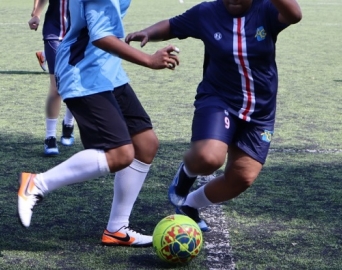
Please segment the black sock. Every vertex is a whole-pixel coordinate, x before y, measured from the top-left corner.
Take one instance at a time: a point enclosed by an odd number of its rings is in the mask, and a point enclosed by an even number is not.
[[[189,193],[190,189],[194,183],[196,179],[196,177],[188,177],[184,171],[182,166],[179,175],[178,183],[175,189],[176,194],[181,196],[185,196]]]

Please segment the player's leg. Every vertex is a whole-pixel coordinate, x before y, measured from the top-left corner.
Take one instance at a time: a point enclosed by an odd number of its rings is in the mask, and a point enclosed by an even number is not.
[[[181,206],[185,200],[198,175],[208,175],[213,173],[223,165],[225,161],[228,148],[226,143],[213,139],[206,139],[197,141],[191,143],[191,148],[186,152],[177,172],[170,187],[169,196],[171,203],[177,206]]]
[[[151,120],[147,114],[130,86],[127,84],[114,89],[114,94],[119,104],[125,119],[129,131],[131,135],[135,153],[135,157],[133,161],[129,166],[115,174],[114,185],[114,196],[110,215],[108,223],[102,237],[102,243],[105,245],[121,245],[144,246],[152,246],[152,237],[149,235],[142,235],[129,228],[129,218],[134,204],[138,196],[149,170],[151,164],[156,154],[158,147],[158,140],[152,128]],[[128,234],[130,239],[122,239],[120,240],[115,236]]]
[[[195,194],[189,194],[187,202],[193,201],[197,208],[203,207],[209,205],[204,201],[209,200],[210,204],[214,204],[230,200],[236,197],[246,190],[247,188],[251,186],[259,174],[262,168],[262,163],[256,160],[234,145],[229,147],[228,160],[224,175],[218,177],[207,183],[202,189],[206,199],[201,200],[197,199]],[[204,202],[201,206],[201,201]]]
[[[47,116],[53,117],[56,121],[54,122],[55,128],[55,136],[56,132],[57,120],[60,112],[61,104],[61,99],[58,93],[58,89],[57,89],[55,77],[53,77],[53,81],[50,81],[50,89],[47,104]],[[65,115],[62,122],[62,134],[60,140],[61,144],[66,146],[70,146],[74,144],[74,117],[67,106],[65,110]],[[62,41],[56,40],[50,40],[45,42],[46,46],[47,54],[47,58],[49,69],[50,74],[54,74],[54,70],[56,53],[57,49],[61,42]]]
[[[46,120],[46,131],[44,145],[44,155],[50,156],[59,154],[56,136],[57,123],[61,105],[61,99],[57,91],[57,88],[54,73],[55,56],[59,41],[44,41],[45,56],[47,60],[50,77],[49,86],[49,90],[45,106]]]
[[[206,175],[211,174],[222,166],[225,162],[227,151],[227,144],[218,140],[209,139],[207,140],[202,140],[193,142],[190,149],[184,156],[184,163],[180,167],[169,189],[169,198],[171,202],[183,202],[182,205],[176,206],[176,213],[187,215],[197,222],[202,231],[209,231],[210,229],[206,222],[200,218],[198,210],[187,204],[187,198],[191,188],[196,179],[196,175]]]
[[[210,181],[205,189],[209,200],[215,203],[226,201],[236,197],[250,187],[259,174],[266,160],[273,134],[274,124],[257,125],[240,121],[239,127],[234,137],[233,143],[229,146],[228,155],[228,160],[223,179],[222,177],[217,180],[214,180],[212,184]],[[215,194],[216,191],[225,184],[226,188]]]
[[[55,58],[57,49],[61,42],[57,40],[49,40],[45,42],[45,53],[49,69],[50,77],[49,93],[48,94],[46,104],[46,134],[45,138],[44,151],[45,155],[56,155],[59,153],[56,136],[57,132],[57,128],[58,120],[59,115],[61,106],[61,98],[58,91],[54,74]],[[62,126],[63,134],[62,132],[61,143],[64,145],[72,145],[74,142],[73,130],[74,126],[73,125],[74,119],[68,108],[66,108],[66,114],[63,121]]]
[[[46,127],[46,131],[44,143],[44,155],[51,156],[59,154],[58,144],[57,146],[56,132],[58,119],[61,103],[61,99],[57,91],[55,77],[53,74],[50,74],[50,78],[49,91],[46,102],[46,117],[45,121]]]
[[[85,150],[81,151],[62,163],[47,171],[36,175],[25,173],[21,174],[21,183],[18,195],[18,210],[20,219],[23,226],[27,227],[30,225],[33,207],[41,197],[54,190],[64,186],[89,180],[109,173],[121,170],[132,163],[134,156],[134,150],[127,127],[119,107],[111,91],[78,98],[67,99],[65,101],[75,117],[79,127],[81,140],[84,146]]]
[[[235,130],[234,120],[231,124],[229,118],[231,117],[224,108],[224,104],[217,106],[216,102],[210,100],[206,100],[207,106],[198,108],[196,108],[193,120],[192,129],[191,148],[186,153],[169,189],[169,198],[171,203],[176,206],[181,206],[184,202],[190,190],[198,175],[207,175],[212,173],[223,165],[225,161],[228,148],[228,144],[232,141]],[[211,102],[215,105],[210,106]]]
[[[74,137],[74,118],[70,110],[69,110],[67,106],[65,110],[65,115],[62,124],[62,136],[61,134],[60,142],[65,146],[69,146],[73,145],[75,140]]]
[[[196,210],[200,208],[232,199],[238,196],[253,184],[260,172],[267,156],[273,131],[273,125],[265,127],[259,127],[248,123],[245,123],[241,125],[235,135],[234,144],[229,145],[228,155],[228,159],[224,175],[217,177],[198,189],[192,192],[188,195],[184,204]]]
[[[192,128],[192,141],[191,148],[187,151],[181,164],[169,188],[168,194],[171,203],[176,206],[176,212],[188,215],[195,220],[203,231],[208,231],[209,227],[199,216],[197,209],[192,208],[185,204],[186,199],[189,192],[198,175],[207,175],[211,174],[218,169],[225,163],[228,147],[228,143],[232,141],[235,130],[235,123],[229,119],[231,118],[221,103],[218,107],[217,103],[213,102],[214,105],[200,108],[196,108]],[[207,99],[206,104],[210,104]]]

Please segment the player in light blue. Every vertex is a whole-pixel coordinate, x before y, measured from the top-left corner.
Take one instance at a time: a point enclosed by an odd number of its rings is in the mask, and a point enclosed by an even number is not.
[[[191,216],[205,232],[209,229],[207,225],[199,216],[198,209],[235,198],[251,186],[259,174],[267,156],[274,130],[278,76],[275,58],[277,35],[291,24],[299,22],[302,16],[301,10],[296,0],[218,0],[200,3],[178,16],[160,22],[143,30],[128,35],[125,41],[141,41],[142,47],[149,41],[191,37],[203,41],[205,49],[204,76],[197,89],[192,127],[191,147],[185,154],[182,162],[170,186],[168,194],[171,203],[176,206],[176,212]],[[198,175],[208,175],[223,166],[229,152],[224,174],[214,179],[194,192],[188,193]]]
[[[22,225],[26,227],[30,226],[33,208],[40,199],[49,192],[64,186],[85,181],[115,172],[114,196],[111,214],[107,227],[102,236],[102,243],[107,245],[148,246],[152,245],[152,237],[134,231],[128,227],[128,220],[134,203],[139,193],[145,178],[158,147],[158,141],[153,131],[150,119],[128,83],[129,80],[121,65],[121,59],[143,66],[155,69],[173,69],[179,64],[177,56],[172,53],[177,50],[174,46],[170,45],[150,55],[131,47],[121,40],[124,36],[122,19],[130,4],[129,0],[85,0],[81,1],[70,1],[69,6],[70,19],[68,32],[58,50],[56,60],[56,75],[59,92],[65,102],[77,121],[84,150],[78,153],[59,165],[42,174],[21,173],[21,183],[18,194],[18,211]]]

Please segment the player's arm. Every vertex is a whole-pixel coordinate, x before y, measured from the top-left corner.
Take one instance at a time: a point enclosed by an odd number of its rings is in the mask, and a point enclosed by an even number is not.
[[[279,12],[278,19],[281,23],[290,24],[294,24],[299,22],[302,18],[302,13],[299,5],[297,1],[295,0],[270,0],[278,11]]]
[[[33,7],[31,14],[31,18],[32,17],[34,16],[34,12],[37,6],[39,0],[34,0]]]
[[[132,33],[128,34],[125,39],[125,42],[129,44],[132,41],[141,41],[140,46],[142,47],[149,41],[161,41],[168,40],[174,38],[171,34],[170,31],[170,25],[169,20],[163,20],[151,26],[139,31]]]
[[[40,22],[40,17],[43,10],[47,2],[47,0],[35,0],[34,3],[34,9],[31,14],[31,18],[28,23],[31,30],[37,30],[39,26]]]
[[[165,68],[174,69],[179,63],[178,57],[171,52],[178,52],[177,48],[171,45],[159,50],[152,55],[147,54],[141,51],[130,46],[115,36],[110,35],[94,41],[93,40],[93,45],[109,53],[116,55],[121,58],[132,63],[136,64],[153,69],[163,69]]]
[[[31,15],[33,16],[31,17],[35,16],[39,17],[39,19],[44,8],[48,1],[49,0],[35,0],[35,6],[33,11]]]

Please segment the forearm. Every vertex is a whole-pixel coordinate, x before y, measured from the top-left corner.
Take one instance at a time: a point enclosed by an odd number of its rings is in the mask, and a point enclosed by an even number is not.
[[[159,41],[168,40],[174,38],[170,33],[170,27],[169,20],[163,20],[143,30],[140,31],[142,32],[146,32],[150,41]]]
[[[94,41],[93,44],[97,47],[109,53],[114,54],[121,58],[125,60],[145,67],[150,67],[150,62],[149,64],[150,59],[149,55],[145,53],[130,46],[114,36],[107,36],[107,37]]]
[[[38,4],[39,0],[34,0],[33,10],[35,10]]]
[[[48,1],[49,0],[35,0],[35,7],[33,13],[32,11],[32,16],[35,16],[40,17],[43,10]]]
[[[279,14],[279,20],[284,23],[292,24],[296,23],[300,21],[302,17],[302,13],[299,5],[297,1],[295,0],[270,0],[277,10],[278,10]]]

